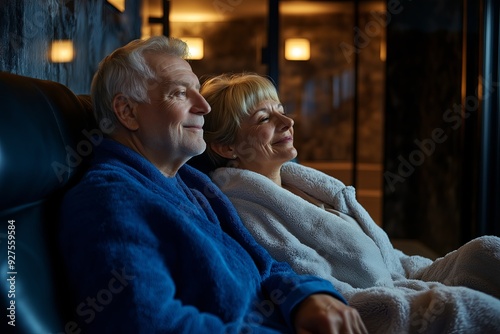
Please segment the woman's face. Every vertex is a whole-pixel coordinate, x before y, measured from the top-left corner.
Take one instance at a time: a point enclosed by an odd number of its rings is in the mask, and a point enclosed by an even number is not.
[[[236,142],[232,145],[236,158],[236,163],[239,168],[251,170],[265,175],[280,169],[282,164],[296,157],[297,152],[293,145],[293,129],[294,121],[285,115],[283,107],[280,102],[270,100],[266,100],[259,103],[241,122],[241,126],[237,134]]]

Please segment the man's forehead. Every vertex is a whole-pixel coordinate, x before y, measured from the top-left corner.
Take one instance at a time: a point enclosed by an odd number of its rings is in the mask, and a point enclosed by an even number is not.
[[[183,71],[192,71],[190,66],[185,60],[178,58],[172,58],[169,60],[163,60],[157,63],[156,68],[157,71],[160,72]]]
[[[160,82],[162,86],[200,86],[198,78],[191,70],[181,69],[165,69],[165,72],[157,72],[157,78]]]
[[[190,67],[163,66],[165,67],[159,67],[157,71],[156,70],[157,77],[161,82],[165,84],[176,85],[186,85],[184,86],[198,85],[199,83],[198,77],[192,71]]]
[[[145,57],[148,63],[157,73],[162,72],[167,72],[177,70],[185,70],[192,71],[191,67],[187,61],[179,57],[166,54],[146,54]]]

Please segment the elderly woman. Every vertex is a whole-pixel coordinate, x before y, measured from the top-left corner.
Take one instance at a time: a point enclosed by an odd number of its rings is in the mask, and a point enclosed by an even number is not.
[[[244,223],[258,242],[279,260],[288,262],[297,272],[316,275],[329,280],[347,297],[350,304],[358,309],[370,333],[406,333],[410,332],[459,333],[500,332],[500,239],[493,237],[479,237],[437,261],[417,256],[408,256],[393,247],[387,235],[372,219],[355,198],[355,190],[336,179],[320,172],[291,161],[297,156],[293,138],[293,120],[287,116],[272,82],[263,76],[251,73],[222,75],[209,79],[202,85],[201,92],[213,110],[205,116],[204,137],[207,144],[207,154],[217,168],[209,175],[234,204]]]

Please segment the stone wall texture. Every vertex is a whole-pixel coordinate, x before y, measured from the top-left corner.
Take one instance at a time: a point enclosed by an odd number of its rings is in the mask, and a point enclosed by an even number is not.
[[[128,42],[133,39],[140,38],[140,0],[128,0],[125,12],[121,13],[105,1],[101,0],[51,0],[37,1],[15,0],[0,0],[0,70],[32,77],[60,82],[68,87],[78,94],[88,94],[90,87],[90,82],[100,60],[114,49]],[[51,63],[48,57],[52,40],[69,39],[73,41],[75,53],[74,61],[67,63]]]

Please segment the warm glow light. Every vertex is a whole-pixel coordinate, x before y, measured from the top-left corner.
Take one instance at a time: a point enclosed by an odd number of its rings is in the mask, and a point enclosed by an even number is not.
[[[180,39],[187,43],[189,50],[189,54],[188,59],[198,60],[203,58],[204,56],[204,43],[202,38],[186,37],[180,37]]]
[[[58,63],[71,62],[74,57],[74,53],[73,42],[70,40],[56,40],[52,42],[50,54],[50,58],[51,62]]]
[[[290,60],[310,60],[310,45],[309,40],[302,38],[291,38],[285,40],[285,59]]]
[[[210,11],[203,13],[192,13],[194,12],[184,14],[182,13],[170,13],[169,20],[171,22],[193,22],[197,23],[202,22],[213,22],[222,21],[221,16],[217,14],[217,12],[208,10]]]
[[[124,12],[125,10],[125,0],[107,0],[109,4],[110,3],[111,4],[121,12]]]
[[[149,39],[147,38],[151,37],[151,27],[148,25],[143,25],[141,28],[141,39]]]
[[[380,43],[380,60],[383,62],[387,61],[386,60],[386,42],[383,36]]]

